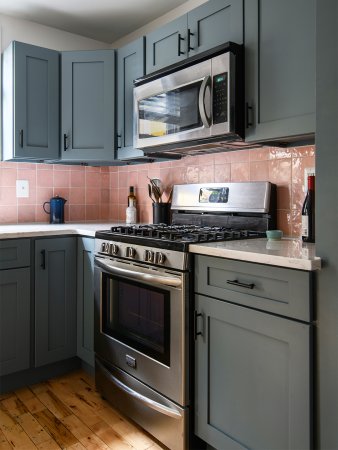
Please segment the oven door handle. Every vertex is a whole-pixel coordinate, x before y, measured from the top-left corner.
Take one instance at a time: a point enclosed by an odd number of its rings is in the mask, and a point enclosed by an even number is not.
[[[182,287],[182,281],[180,278],[161,275],[156,275],[135,271],[121,267],[108,263],[102,261],[97,258],[95,258],[96,265],[107,271],[112,274],[115,274],[127,277],[132,279],[149,282],[153,282],[157,284],[174,287]]]
[[[108,371],[100,362],[96,360],[96,364],[98,365],[100,369],[110,381],[127,394],[135,398],[143,403],[149,407],[161,413],[173,418],[178,419],[182,419],[182,414],[177,409],[171,408],[158,402],[153,400],[134,390],[125,384]]]

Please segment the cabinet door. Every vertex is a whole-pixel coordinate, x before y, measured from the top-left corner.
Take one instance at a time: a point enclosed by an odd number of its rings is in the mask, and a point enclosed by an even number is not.
[[[30,360],[30,268],[24,268],[22,269],[16,269],[0,271],[0,376],[9,374],[29,368]]]
[[[246,77],[246,102],[249,107],[246,134],[246,140],[251,141],[280,138],[314,133],[315,127],[315,0],[245,0],[245,55]]]
[[[185,59],[187,58],[187,15],[185,14],[177,19],[153,31],[146,36],[146,73],[148,74]]]
[[[134,121],[133,114],[133,81],[137,78],[141,77],[145,74],[144,43],[143,37],[117,50],[117,104],[118,108],[117,117],[117,125],[118,159],[127,159],[127,158],[143,156],[143,151],[138,149],[134,149],[133,144],[133,125]]]
[[[95,51],[63,52],[61,60],[62,64],[61,74],[62,84],[62,102],[61,109],[62,115],[61,156],[62,160],[83,161],[114,161],[114,50],[101,50]]]
[[[195,433],[213,447],[224,450],[307,450],[311,449],[310,428],[310,325],[285,319],[214,299],[196,295],[196,309],[202,316],[197,316],[197,326],[202,335],[197,337],[196,346],[196,400]]]
[[[40,239],[35,242],[35,358],[35,365],[40,366],[68,358],[76,355],[76,238],[67,238]]]
[[[78,238],[77,259],[77,355],[90,365],[94,367],[94,287],[93,283],[94,271],[94,239],[90,238]]]
[[[214,0],[206,3],[188,13],[188,34],[189,56],[194,55],[230,41],[234,42],[238,44],[243,44],[243,0]]]
[[[13,42],[4,54],[4,82],[3,87],[4,109],[3,126],[4,134],[4,159],[19,159],[23,160],[40,159],[57,159],[59,154],[59,52],[18,42]]]

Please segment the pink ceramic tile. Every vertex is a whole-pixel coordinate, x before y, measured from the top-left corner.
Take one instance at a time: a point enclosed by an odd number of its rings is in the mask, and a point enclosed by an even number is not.
[[[250,151],[248,150],[237,150],[239,151],[235,151],[229,152],[231,164],[232,163],[249,162],[250,158]]]
[[[152,223],[152,209],[148,208],[145,208],[141,210],[139,216],[139,221],[142,223]]]
[[[292,209],[300,209],[302,208],[306,193],[305,192],[304,185],[302,184],[298,184],[294,183],[293,185],[292,183],[292,203],[291,205]]]
[[[97,172],[98,174],[101,170],[100,166],[85,166],[85,169],[86,173],[90,173],[90,172],[92,173]]]
[[[118,177],[118,184],[119,188],[125,188],[129,187],[129,181],[128,172],[120,172],[119,170]]]
[[[209,183],[214,181],[214,165],[212,164],[213,165],[208,165],[200,166],[199,169],[199,183]]]
[[[109,173],[109,166],[101,166],[100,168],[100,172],[103,173]]]
[[[29,189],[29,197],[23,197],[17,198],[17,202],[19,206],[22,205],[35,205],[36,203],[36,189],[34,184],[32,188],[30,184]]]
[[[126,206],[119,204],[118,211],[118,220],[124,222],[125,222],[126,218]]]
[[[53,185],[53,171],[50,166],[42,170],[38,170],[37,173],[37,187],[52,187]]]
[[[119,186],[119,173],[117,172],[110,172],[110,187],[111,189],[118,188]]]
[[[138,187],[136,191],[137,202],[138,208],[140,204],[144,204],[150,202],[151,200],[149,199],[148,192],[148,188],[144,187]]]
[[[49,199],[53,197],[53,189],[52,187],[48,188],[42,188],[40,187],[36,189],[36,203],[41,205],[45,202],[51,200]]]
[[[62,171],[58,170],[60,171],[54,171],[54,183],[53,181],[54,188],[59,188],[70,187],[70,171]]]
[[[100,220],[100,206],[98,205],[86,205],[86,220],[90,221],[99,220]]]
[[[15,205],[17,204],[16,191],[16,187],[0,187],[0,205]]]
[[[37,172],[38,171],[42,171],[46,170],[48,171],[52,171],[54,170],[54,166],[51,164],[46,164],[40,163],[36,165]]]
[[[291,148],[275,147],[271,147],[270,150],[270,159],[279,159],[290,158],[292,155],[292,150]]]
[[[115,204],[113,205],[110,204],[109,209],[109,220],[113,221],[113,222],[118,220],[118,205]]]
[[[95,189],[87,188],[85,193],[86,197],[86,204],[89,205],[99,205],[101,197],[101,190],[99,189],[93,188]]]
[[[278,160],[279,159],[269,161],[269,180],[273,183],[280,183],[280,184],[284,183],[291,184],[291,158],[286,159],[282,159]]]
[[[250,179],[250,164],[247,162],[241,162],[237,163],[232,163],[231,166],[231,181],[234,182],[240,182],[249,181]]]
[[[18,223],[25,223],[34,222],[36,221],[35,212],[35,206],[29,205],[21,205],[18,209]]]
[[[127,207],[128,197],[129,189],[127,188],[119,188],[119,194],[118,192],[119,200],[119,204],[120,204],[124,205],[125,209]]]
[[[75,188],[71,188],[69,192],[69,203],[70,205],[79,204],[85,204],[85,190],[82,188],[77,188],[73,187]]]
[[[301,210],[298,209],[296,210],[291,211],[291,235],[296,238],[301,238],[301,227],[302,223]]]
[[[291,211],[289,210],[277,210],[277,229],[278,229],[282,230],[285,236],[290,236],[291,234],[291,222],[292,224],[291,215]]]
[[[6,168],[13,169],[17,169],[15,168],[19,167],[17,166],[25,163],[6,162],[1,162],[0,160],[0,170]]]
[[[109,172],[101,172],[101,188],[105,189],[109,189],[110,185],[110,176]]]
[[[35,218],[36,222],[48,223],[50,219],[50,216],[44,212],[44,211],[41,205],[36,205],[35,208]]]
[[[37,164],[35,163],[22,163],[24,162],[17,164],[17,168],[20,170],[32,170],[36,171],[36,168]],[[0,170],[1,168],[1,163],[0,165]],[[14,163],[9,163],[12,164]]]
[[[295,157],[314,157],[315,155],[315,146],[313,145],[307,145],[309,146],[304,146],[296,147],[292,149],[292,156]]]
[[[70,165],[64,165],[54,164],[53,167],[54,171],[70,171],[72,170],[72,166]]]
[[[83,171],[71,171],[70,176],[70,186],[73,187],[84,187],[86,183],[85,172]]]
[[[87,172],[86,170],[86,186],[99,188],[101,185],[101,173],[96,171],[97,172]]]
[[[4,223],[10,224],[8,223],[16,224],[18,220],[18,213],[17,206],[15,205],[8,205],[4,206],[0,206],[0,224],[6,224]]]
[[[64,219],[65,223],[69,222],[70,220],[70,208],[69,204],[66,204],[64,208]]]
[[[110,173],[118,172],[118,166],[109,166],[108,168]]]
[[[164,187],[169,186],[167,185],[171,186],[172,184],[172,179],[173,169],[169,168],[161,168],[160,171],[160,176],[159,178],[162,182]]]
[[[69,220],[72,222],[81,222],[85,220],[86,218],[86,209],[85,205],[72,205],[70,209],[69,210]]]
[[[187,166],[186,169],[186,176],[185,178],[187,183],[198,183],[199,181],[199,166]]]
[[[214,164],[214,158],[215,154],[211,153],[210,154],[200,155],[195,158],[197,158],[197,162],[199,166],[212,165]]]
[[[68,202],[70,195],[70,188],[54,188],[53,191],[53,196],[58,196],[64,198]]]
[[[261,147],[259,148],[258,148],[250,150],[250,161],[264,161],[269,160],[270,152],[270,148],[268,147]]]
[[[85,173],[85,166],[81,165],[72,165],[67,167],[70,167],[72,172],[80,171],[81,172]]]
[[[158,163],[154,163],[149,166],[148,173],[149,178],[160,178],[160,167]]]
[[[5,187],[16,186],[17,174],[17,169],[5,168],[4,169],[0,169],[0,185],[1,187]]]
[[[232,152],[220,152],[222,153],[218,153],[214,154],[214,164],[217,165],[221,165],[232,162],[231,161],[231,158],[230,153]]]
[[[111,204],[115,204],[117,205],[119,201],[119,190],[117,189],[111,189],[110,192],[110,202]]]
[[[215,164],[214,171],[214,181],[217,182],[229,182],[231,179],[231,165],[227,163],[223,164]]]
[[[289,210],[291,207],[291,185],[286,185],[278,184],[277,187],[277,208],[280,209]]]
[[[298,184],[304,183],[304,172],[305,168],[314,168],[315,166],[315,161],[314,157],[297,157],[292,159],[292,182]]]
[[[101,204],[100,207],[100,220],[103,220],[108,221],[109,219],[109,215],[110,211],[109,208],[109,204]]]
[[[267,181],[269,178],[269,169],[268,162],[266,161],[253,161],[255,162],[250,162],[250,180],[253,181]]]
[[[136,187],[138,184],[138,172],[134,170],[128,174],[128,186],[132,186]],[[134,165],[133,168],[135,167]]]
[[[182,184],[186,183],[186,167],[178,167],[172,170],[172,176],[171,180],[173,185],[176,184]]]
[[[37,177],[36,174],[37,173],[35,169],[24,169],[18,168],[17,173],[17,179],[20,180],[28,180],[29,184],[29,188],[34,187],[35,189]]]
[[[110,201],[110,190],[108,189],[101,189],[101,194],[100,203],[104,204],[108,204]]]
[[[148,170],[143,170],[143,167],[142,165],[142,170],[141,168],[138,172],[138,185],[144,187],[149,183],[148,174]]]

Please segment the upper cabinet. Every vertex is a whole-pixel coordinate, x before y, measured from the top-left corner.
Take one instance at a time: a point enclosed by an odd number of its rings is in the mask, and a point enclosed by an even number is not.
[[[231,41],[241,44],[243,43],[243,0],[212,0],[158,29],[150,33],[146,37],[146,70],[147,74],[158,70],[226,42]]]
[[[117,157],[119,160],[143,156],[143,151],[133,147],[133,81],[137,78],[142,77],[145,73],[145,57],[144,39],[143,37],[117,50],[117,150],[118,148]]]
[[[3,79],[2,83],[3,119],[2,159],[23,161],[57,159],[59,154],[59,53],[55,51],[14,41],[3,53]]]
[[[97,50],[93,51],[62,52],[61,59],[61,161],[66,162],[99,162],[104,163],[113,161],[115,157],[114,140],[114,109],[115,105],[114,94],[114,50]]]
[[[315,4],[315,0],[245,0],[245,56],[246,78],[246,106],[247,110],[246,141],[260,141],[299,136],[300,138],[315,132]]]

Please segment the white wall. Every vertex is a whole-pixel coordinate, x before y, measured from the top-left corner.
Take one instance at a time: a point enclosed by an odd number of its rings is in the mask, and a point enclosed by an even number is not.
[[[182,5],[176,8],[157,19],[140,28],[120,39],[112,43],[112,48],[117,48],[121,47],[138,38],[171,21],[193,9],[208,1],[209,0],[188,0]]]
[[[102,48],[110,48],[110,45],[91,39],[49,27],[25,20],[23,20],[0,14],[1,42],[1,52],[7,47],[11,41],[15,40],[52,49],[60,51],[63,50],[88,50]]]

